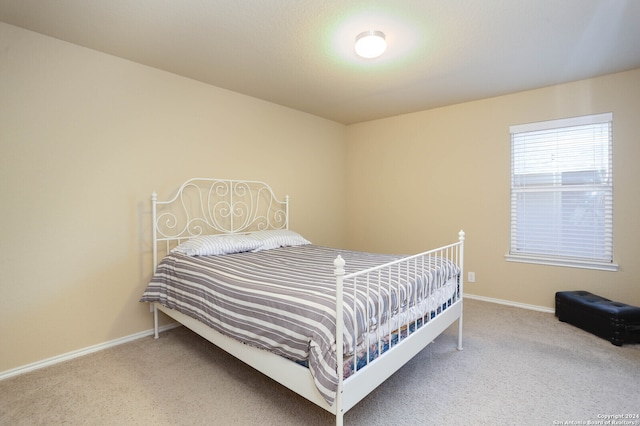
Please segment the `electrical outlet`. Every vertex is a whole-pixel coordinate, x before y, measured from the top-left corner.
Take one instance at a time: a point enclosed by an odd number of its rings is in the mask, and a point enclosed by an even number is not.
[[[468,272],[468,279],[467,281],[471,283],[475,282],[475,272]]]

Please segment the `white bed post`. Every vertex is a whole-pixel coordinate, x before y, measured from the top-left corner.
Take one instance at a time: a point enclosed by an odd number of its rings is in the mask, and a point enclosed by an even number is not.
[[[153,262],[153,266],[152,270],[155,274],[157,263],[157,209],[156,205],[157,201],[157,195],[154,191],[151,196],[152,204],[152,241],[153,249],[152,247],[153,254],[152,258]],[[154,338],[157,339],[159,338],[158,311],[155,303],[152,304],[152,309],[154,317]]]
[[[460,278],[460,284],[459,289],[461,301],[462,302],[463,295],[464,275],[464,249],[465,233],[462,229],[459,232],[459,240],[460,244],[459,249],[459,256]],[[463,350],[462,341],[463,311],[462,313],[462,309],[458,321],[458,345],[457,350]]]
[[[336,277],[336,353],[337,363],[338,385],[335,402],[336,414],[336,426],[343,426],[343,403],[342,399],[343,385],[343,328],[344,324],[343,315],[343,278],[345,274],[344,266],[346,261],[339,255],[334,261],[334,273]]]
[[[155,272],[157,261],[157,213],[156,202],[157,204],[157,195],[154,191],[151,196],[152,206],[152,236],[153,266],[152,271]]]
[[[289,195],[286,195],[285,198],[285,229],[289,229]]]
[[[158,311],[156,303],[153,303],[152,305],[154,320],[154,339],[158,339],[159,338],[159,334],[158,315]]]

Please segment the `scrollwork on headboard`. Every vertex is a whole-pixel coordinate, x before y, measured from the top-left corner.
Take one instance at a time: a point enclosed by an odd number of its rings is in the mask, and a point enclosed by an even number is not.
[[[166,242],[167,250],[171,241],[181,241],[198,235],[243,233],[272,229],[288,229],[288,195],[283,202],[278,200],[270,186],[263,182],[257,181],[231,180],[200,178],[193,178],[184,183],[173,198],[167,201],[158,201],[155,192],[152,196],[152,208],[154,256],[154,266],[156,262],[157,243]]]

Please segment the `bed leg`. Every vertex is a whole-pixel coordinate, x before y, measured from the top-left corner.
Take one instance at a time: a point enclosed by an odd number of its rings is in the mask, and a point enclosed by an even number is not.
[[[462,351],[463,350],[462,341],[462,329],[463,319],[462,312],[460,316],[458,319],[458,344],[457,349],[458,351]]]
[[[153,305],[154,325],[154,339],[158,339],[159,337],[158,315],[158,311],[155,302]]]
[[[343,417],[344,413],[340,411],[336,415],[336,426],[343,426]]]

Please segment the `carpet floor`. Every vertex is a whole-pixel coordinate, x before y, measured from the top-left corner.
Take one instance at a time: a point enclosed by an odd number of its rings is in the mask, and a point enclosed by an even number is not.
[[[463,351],[456,351],[457,328],[455,324],[346,414],[345,425],[492,425],[617,424],[640,425],[640,345],[615,346],[604,340],[558,320],[553,314],[539,312],[467,299],[464,306]],[[0,425],[331,425],[336,422],[330,414],[249,367],[183,327],[164,332],[159,339],[145,338],[66,362],[0,381]]]

